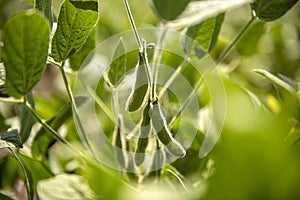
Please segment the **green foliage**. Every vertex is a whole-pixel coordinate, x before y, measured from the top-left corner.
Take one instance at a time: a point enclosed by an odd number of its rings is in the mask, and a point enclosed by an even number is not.
[[[2,39],[3,43],[2,58],[5,66],[6,76],[5,87],[8,94],[14,97],[19,98],[27,95],[40,79],[46,65],[48,50],[50,31],[48,22],[39,14],[34,12],[27,12],[18,14],[8,20],[3,29]]]
[[[277,19],[281,17],[289,10],[299,1],[297,0],[271,0],[273,1],[265,0],[255,0],[251,5],[252,9],[254,10],[256,15],[260,20],[265,21],[272,21]]]
[[[84,43],[95,26],[98,20],[98,1],[72,1],[66,0],[62,5],[59,16],[58,21],[57,29],[53,38],[52,45],[52,57],[58,62],[63,62],[72,55],[79,50]]]
[[[190,1],[191,0],[175,0],[177,1],[171,0],[153,0],[153,4],[158,14],[162,19],[167,20],[171,20],[175,19],[178,15],[180,15]]]
[[[221,28],[222,24],[224,20],[224,14],[221,14],[217,16],[209,19],[208,19],[201,23],[197,25],[188,28],[186,35],[190,37],[190,38],[186,37],[184,43],[184,50],[188,53],[190,52],[193,47],[199,59],[205,55],[207,53],[211,52],[216,45],[217,41]],[[196,42],[200,45],[200,47],[192,45],[195,41]]]
[[[93,54],[91,51],[95,48],[96,44],[96,33],[95,28],[89,35],[85,42],[79,50],[71,56],[69,60],[72,70],[77,71],[78,71],[83,64],[89,61],[89,59]]]
[[[154,12],[150,12],[146,1],[132,1],[130,10],[127,1],[106,1],[100,8],[97,0],[38,0],[25,3],[4,0],[0,4],[0,25],[1,31],[0,62],[0,199],[88,199],[280,199],[298,199],[300,179],[299,167],[300,121],[299,75],[298,70],[300,45],[299,7],[298,0],[241,0],[231,1],[149,0]],[[93,65],[99,67],[85,78],[92,80],[99,77],[97,85],[85,85],[77,94],[77,76]],[[97,44],[125,30],[130,29],[130,24],[133,32],[118,35],[114,43],[99,49]],[[156,33],[150,31],[136,28],[147,26],[156,27]],[[90,105],[95,112],[82,115]],[[96,116],[97,121],[84,120],[90,115]],[[18,12],[31,7],[37,11]],[[53,36],[50,42],[50,30],[53,26]],[[102,16],[98,24],[99,12]],[[83,95],[88,90],[88,97]]]

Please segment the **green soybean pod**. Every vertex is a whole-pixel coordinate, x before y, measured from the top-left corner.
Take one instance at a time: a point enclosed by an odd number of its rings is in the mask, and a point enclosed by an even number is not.
[[[118,115],[118,121],[115,127],[113,138],[113,145],[117,147],[118,147],[115,152],[116,157],[117,161],[121,168],[123,168],[127,169],[128,165],[128,159],[126,151],[126,137],[123,131],[123,119],[122,115]]]
[[[146,99],[149,97],[150,87],[150,86],[147,73],[147,68],[144,57],[144,55],[145,54],[139,53],[139,60],[135,70],[135,78],[131,93],[126,103],[126,110],[130,112],[132,112],[136,111],[140,108],[146,103]]]
[[[172,134],[168,128],[164,115],[158,102],[157,102],[153,104],[153,106],[151,114],[151,119],[153,126],[154,129],[161,143],[163,143],[170,152],[172,154],[177,157],[181,157],[185,156],[186,152],[185,150],[179,142],[174,138],[173,138]]]
[[[148,102],[148,103],[144,109],[143,112],[143,117],[141,122],[141,126],[139,130],[139,136],[135,153],[135,163],[138,167],[139,166],[143,163],[145,156],[145,149],[147,148],[148,144],[148,137],[150,136],[151,130],[151,126],[149,113],[150,109],[150,102]]]

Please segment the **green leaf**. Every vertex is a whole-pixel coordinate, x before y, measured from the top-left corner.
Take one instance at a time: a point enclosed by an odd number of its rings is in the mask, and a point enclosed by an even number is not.
[[[261,36],[264,34],[265,30],[265,23],[263,22],[258,22],[252,26],[247,30],[246,34],[244,34],[237,44],[236,47],[240,54],[246,56],[251,56],[257,53],[257,49]]]
[[[78,175],[72,174],[61,174],[47,180],[43,180],[38,183],[37,190],[39,198],[42,199],[54,200],[59,199],[87,199],[85,200],[91,199],[89,200],[95,199],[95,195],[94,194],[89,187],[88,183],[85,179]]]
[[[0,137],[1,143],[0,148],[12,147],[10,144],[12,144],[13,146],[14,147],[21,148],[23,147],[19,133],[17,129],[12,129],[14,130],[4,132]],[[9,145],[2,142],[2,141],[6,141],[4,142],[11,143],[9,144]],[[6,146],[7,145],[9,146]]]
[[[22,143],[25,143],[30,135],[31,131],[32,128],[35,122],[35,119],[31,114],[26,108],[24,105],[20,104],[19,106],[18,104],[18,110],[21,127],[20,130],[20,134]],[[34,101],[32,93],[31,92],[27,95],[27,99],[33,109],[34,109]]]
[[[84,44],[90,33],[94,28],[98,20],[98,1],[76,1],[66,0],[62,5],[59,16],[57,29],[53,38],[52,45],[52,56],[56,62],[63,62],[81,48],[83,44]]]
[[[272,74],[266,70],[262,69],[254,69],[253,71],[260,75],[261,75],[266,78],[270,81],[276,86],[278,86],[283,89],[293,94],[297,93],[296,92],[296,89],[294,88],[286,82],[278,77]]]
[[[47,18],[51,25],[52,26],[53,19],[52,14],[52,0],[35,0],[35,8],[40,11],[41,11],[42,14]]]
[[[77,71],[79,70],[82,65],[86,62],[89,62],[92,57],[94,53],[92,50],[96,47],[96,33],[95,28],[89,35],[86,41],[80,49],[70,57],[69,61],[71,66],[72,70]]]
[[[136,67],[135,74],[135,81],[130,95],[126,103],[126,108],[129,112],[133,112],[136,111],[142,107],[146,102],[146,100],[149,96],[150,87],[148,82],[147,73],[147,68],[146,64],[144,60],[144,55],[140,53],[139,56],[139,61]]]
[[[260,20],[268,22],[271,21],[275,20],[281,17],[282,16],[295,5],[298,1],[299,0],[256,0],[251,4],[252,10],[254,10],[256,14],[256,15]]]
[[[18,98],[27,95],[40,79],[45,68],[48,53],[49,37],[50,33],[49,24],[45,18],[39,14],[34,12],[24,12],[14,16],[8,20],[3,29],[2,40],[4,45],[3,47],[2,58],[5,66],[6,74],[6,78],[5,85],[8,95]]]
[[[126,59],[124,43],[122,38],[120,38],[117,44],[113,54],[112,61],[113,61],[110,66],[108,73],[108,77],[111,84],[115,87],[119,81],[126,72]]]
[[[191,0],[153,0],[153,4],[155,9],[156,9],[158,15],[162,18],[166,20],[171,20],[175,19],[178,15],[180,15],[190,1]]]
[[[166,26],[168,28],[172,28],[179,29],[196,25],[208,19],[235,8],[239,7],[252,2],[252,0],[241,0],[227,1],[209,0],[206,0],[202,1],[195,1],[188,4],[188,5],[181,15],[176,19],[167,23]]]
[[[201,23],[197,25],[188,28],[186,35],[190,37],[191,38],[185,37],[184,45],[184,49],[186,53],[189,53],[193,46],[193,42],[197,42],[200,46],[201,47],[194,47],[200,50],[202,50],[204,55],[207,53],[211,52],[215,46],[217,42],[218,36],[220,32],[222,24],[224,20],[224,14],[219,14],[218,16],[208,19]],[[200,58],[203,57],[198,54],[195,54]]]

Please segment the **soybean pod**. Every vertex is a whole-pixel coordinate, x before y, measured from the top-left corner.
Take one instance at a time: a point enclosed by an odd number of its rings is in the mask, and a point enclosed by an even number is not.
[[[163,143],[170,152],[172,154],[177,157],[181,157],[185,156],[186,152],[184,148],[182,146],[172,135],[172,134],[168,128],[166,120],[159,103],[158,102],[154,102],[151,114],[151,119],[153,127],[157,135],[157,136],[161,143]]]
[[[143,112],[143,117],[141,122],[141,126],[139,130],[139,136],[135,153],[135,162],[137,166],[139,166],[143,163],[145,156],[145,149],[147,148],[148,144],[148,138],[150,135],[151,131],[150,114],[149,116],[150,106],[150,102],[148,102],[148,103],[144,109]]]
[[[142,107],[146,102],[146,101],[149,97],[150,87],[149,79],[147,69],[147,67],[144,56],[146,56],[142,53],[139,53],[139,60],[136,66],[135,73],[135,78],[131,93],[126,103],[126,109],[127,111],[132,112],[136,111]]]

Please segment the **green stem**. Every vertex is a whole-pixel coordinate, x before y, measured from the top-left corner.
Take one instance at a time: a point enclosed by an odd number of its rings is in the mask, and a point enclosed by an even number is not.
[[[7,103],[18,104],[22,104],[24,102],[23,99],[19,99],[5,98],[0,98],[0,102]]]
[[[130,22],[131,25],[134,33],[135,35],[136,40],[140,50],[141,51],[143,50],[143,46],[139,35],[135,24],[129,4],[127,0],[124,0],[124,2],[126,9]]]
[[[64,64],[63,62],[60,68],[63,79],[67,92],[68,96],[72,106],[74,117],[74,119],[78,126],[78,132],[81,139],[84,143],[84,144],[88,150],[92,155],[94,155],[93,150],[88,140],[87,136],[85,132],[82,124],[79,117],[78,112],[78,111],[74,96],[72,92],[71,88],[66,75],[64,68],[63,69]]]
[[[27,192],[27,199],[29,200],[33,200],[33,194],[34,194],[33,190],[31,186],[30,175],[27,170],[26,167],[22,161],[15,152],[12,148],[8,148],[12,153],[14,158],[15,158],[20,165],[22,169],[25,179],[25,183]]]
[[[163,31],[158,42],[154,52],[153,59],[154,66],[153,69],[154,78],[152,87],[153,91],[152,92],[153,96],[152,97],[152,101],[159,99],[159,95],[157,98],[157,84],[156,84],[158,77],[158,72],[159,64],[161,60],[162,56],[162,47],[163,41],[166,35],[167,31],[167,29],[163,29]]]
[[[58,141],[72,148],[73,148],[70,143],[66,140],[60,135],[50,126],[41,118],[31,106],[28,102],[24,102],[24,105],[26,108],[32,115],[42,126],[45,129]]]
[[[234,40],[232,42],[219,57],[216,63],[218,64],[222,62],[228,54],[233,48],[236,44],[246,32],[252,24],[256,18],[253,14],[251,18],[248,22],[241,30]]]
[[[228,54],[240,39],[246,32],[249,28],[256,18],[256,17],[252,12],[252,16],[251,18],[247,23],[241,30],[234,40],[232,42],[221,55],[216,62],[216,66],[217,65],[223,61]],[[193,92],[189,95],[181,108],[171,120],[169,126],[172,127],[177,118],[180,116],[181,112],[190,102],[194,96],[195,95],[197,94],[198,90],[202,84],[204,80],[204,76],[202,76],[197,82],[195,85]],[[207,74],[213,70],[214,68],[215,67],[211,67],[206,73]],[[174,80],[176,77],[176,76],[172,79]]]

